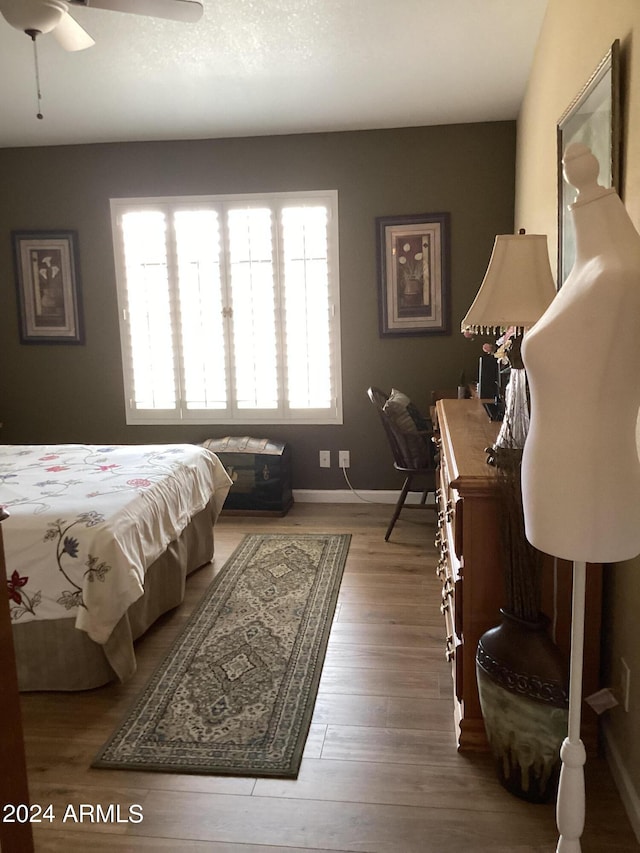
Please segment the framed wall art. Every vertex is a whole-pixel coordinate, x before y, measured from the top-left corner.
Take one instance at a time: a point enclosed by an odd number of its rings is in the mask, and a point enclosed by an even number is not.
[[[449,233],[450,221],[449,212],[380,217],[376,219],[379,286],[379,336],[398,336],[444,334],[450,333]]]
[[[38,343],[53,343],[82,344],[84,340],[77,246],[77,235],[75,231],[60,230],[56,231],[12,231],[21,342],[25,344]]]
[[[605,187],[612,187],[620,192],[621,101],[620,86],[620,42],[616,39],[583,88],[577,95],[559,120],[557,126],[558,233],[558,288],[564,283],[573,265],[575,258],[575,238],[568,206],[575,200],[575,189],[564,180],[562,161],[564,152],[569,144],[578,142],[587,145],[597,159],[600,166],[598,183]]]

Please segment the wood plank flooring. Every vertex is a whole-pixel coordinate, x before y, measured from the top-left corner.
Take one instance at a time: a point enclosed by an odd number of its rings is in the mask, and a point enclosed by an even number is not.
[[[347,853],[551,853],[557,842],[554,806],[529,805],[510,795],[497,783],[489,756],[457,753],[453,728],[451,675],[444,653],[439,581],[435,578],[434,521],[432,512],[404,512],[388,544],[383,538],[391,508],[372,505],[297,504],[284,519],[223,517],[216,528],[216,561],[189,578],[185,604],[161,620],[137,645],[139,669],[132,681],[80,694],[29,694],[22,697],[31,798],[37,804],[53,803],[56,821],[34,826],[36,850],[54,853],[131,853],[145,851],[232,853]],[[247,532],[352,532],[350,549],[311,728],[298,780],[195,776],[90,769],[90,762],[153,671],[216,572]],[[587,765],[587,818],[582,843],[583,853],[623,853],[640,850],[603,759],[590,759]],[[131,804],[141,804],[144,819],[138,823],[77,823],[61,819],[68,804],[117,804],[124,819]]]

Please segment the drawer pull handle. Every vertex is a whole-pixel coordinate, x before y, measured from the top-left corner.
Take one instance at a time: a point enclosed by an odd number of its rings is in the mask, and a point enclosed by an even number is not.
[[[455,648],[452,635],[448,635],[446,639],[445,659],[450,663],[455,657]]]
[[[440,606],[440,610],[443,615],[447,612],[449,611],[450,607],[449,603],[447,602],[443,602]]]

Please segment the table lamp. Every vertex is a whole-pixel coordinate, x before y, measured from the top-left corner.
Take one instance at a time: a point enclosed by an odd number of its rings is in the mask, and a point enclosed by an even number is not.
[[[515,333],[506,352],[511,367],[510,378],[505,394],[505,411],[501,427],[493,449],[522,449],[528,431],[529,421],[525,369],[520,357],[520,346],[524,331],[532,326],[544,313],[556,294],[556,290],[549,262],[546,235],[526,234],[522,228],[517,235],[497,235],[487,270],[477,295],[461,324],[462,332],[484,333],[503,331],[514,328]]]

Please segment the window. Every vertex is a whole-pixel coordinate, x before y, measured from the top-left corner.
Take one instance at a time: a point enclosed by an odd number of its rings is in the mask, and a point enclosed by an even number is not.
[[[127,417],[127,423],[342,423],[339,322],[337,196],[336,191],[243,196],[145,199],[115,199],[111,202]]]

